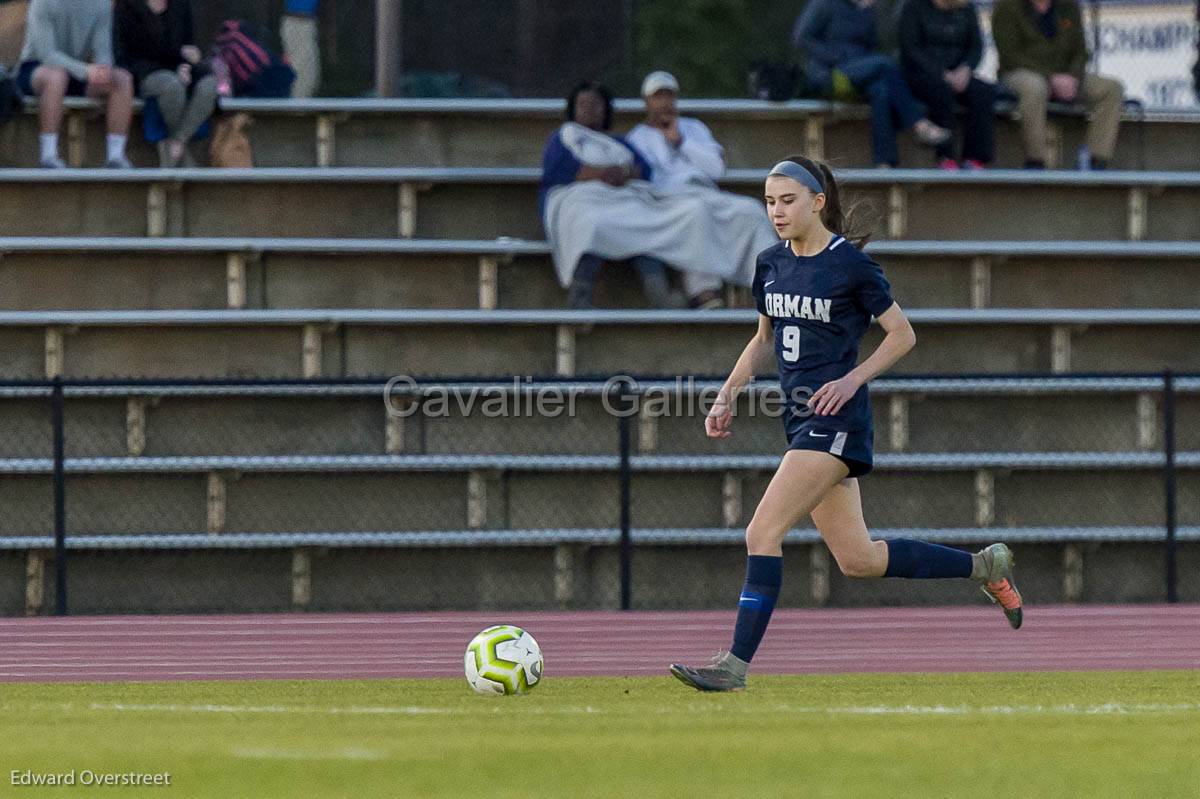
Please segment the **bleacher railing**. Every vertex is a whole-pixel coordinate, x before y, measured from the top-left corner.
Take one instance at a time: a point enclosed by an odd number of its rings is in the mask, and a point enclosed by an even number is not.
[[[698,475],[771,474],[782,457],[782,436],[776,434],[754,451],[664,451],[649,403],[664,400],[677,418],[684,403],[697,430],[720,384],[716,379],[604,377],[586,379],[503,378],[488,382],[402,379],[273,380],[54,380],[0,383],[0,480],[11,480],[6,522],[0,530],[0,550],[30,553],[29,578],[52,563],[54,613],[68,614],[73,552],[230,550],[292,553],[296,606],[311,588],[304,549],[607,547],[617,552],[616,605],[633,608],[634,567],[640,547],[737,545],[757,493],[726,490],[722,524],[680,526],[634,510],[637,481]],[[1177,602],[1177,543],[1200,538],[1200,520],[1178,519],[1178,472],[1200,469],[1200,452],[1178,451],[1177,397],[1200,395],[1200,377],[1166,374],[1074,376],[889,377],[870,384],[877,403],[889,403],[892,424],[887,445],[877,439],[876,472],[922,473],[1019,469],[1088,474],[1107,470],[1162,479],[1162,524],[1132,523],[1118,511],[1130,497],[1115,497],[1106,524],[1007,524],[980,511],[974,525],[908,524],[872,528],[874,537],[912,536],[965,545],[1001,540],[1039,543],[1132,542],[1161,544],[1164,558],[1162,597]],[[1027,398],[1082,395],[1137,397],[1137,448],[1062,447],[1005,451],[973,447],[967,431],[963,445],[916,452],[905,446],[909,424],[906,397]],[[436,483],[421,484],[409,505],[370,507],[372,489],[350,495],[341,479],[383,474],[393,481],[432,475],[464,477],[465,487],[439,512]],[[539,415],[547,393],[593,407],[543,440],[524,437],[537,427],[478,423],[483,401],[499,401],[507,415]],[[551,486],[518,499],[488,482],[507,474],[542,476],[575,475],[590,489],[586,496]],[[223,400],[278,404],[233,418],[227,409],[165,418],[157,435],[146,416],[160,413],[156,404]],[[241,517],[231,521],[229,475],[276,480],[270,493],[247,496]],[[203,512],[180,509],[178,479],[206,486]],[[342,405],[367,401],[378,414],[355,412],[345,425],[318,423]],[[410,421],[439,401],[459,413],[444,423]],[[287,420],[285,402],[298,399],[324,402]],[[811,528],[789,532],[788,543],[816,544],[820,536]],[[753,383],[745,397],[779,391],[777,381]],[[303,515],[306,501],[329,512],[309,521]],[[306,477],[300,487],[280,488],[278,477]],[[603,504],[573,517],[563,505]],[[609,524],[571,523],[571,518],[612,520]],[[380,483],[379,492],[392,491],[400,482]],[[553,525],[530,525],[528,519],[553,519]]]

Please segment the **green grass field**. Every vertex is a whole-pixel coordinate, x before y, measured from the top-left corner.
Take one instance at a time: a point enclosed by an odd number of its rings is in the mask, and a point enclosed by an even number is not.
[[[1196,672],[1121,672],[754,677],[747,693],[703,696],[664,678],[549,679],[527,697],[475,697],[462,680],[343,682],[249,682],[0,686],[0,796],[372,797],[745,796],[864,797],[1197,797],[1200,793],[1200,681]],[[169,772],[171,787],[13,787],[13,773],[11,772]]]

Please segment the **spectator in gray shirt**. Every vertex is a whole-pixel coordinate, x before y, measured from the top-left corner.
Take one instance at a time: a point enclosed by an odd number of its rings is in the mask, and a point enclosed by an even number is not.
[[[107,146],[106,165],[110,168],[131,168],[125,149],[132,112],[133,80],[128,71],[113,67],[112,29],[113,13],[111,0],[32,0],[28,10],[26,39],[21,55],[18,83],[22,93],[39,97],[40,139],[40,166],[47,168],[61,168],[66,165],[59,156],[58,133],[62,117],[64,96],[107,97]]]

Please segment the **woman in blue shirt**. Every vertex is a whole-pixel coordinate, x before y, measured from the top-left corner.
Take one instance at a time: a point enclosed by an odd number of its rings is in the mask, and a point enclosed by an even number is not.
[[[741,355],[706,418],[706,433],[713,438],[729,438],[736,395],[774,355],[787,403],[784,425],[789,447],[746,530],[748,564],[730,653],[721,653],[707,667],[671,666],[672,674],[687,684],[706,692],[744,689],[748,666],[766,630],[782,581],[782,543],[787,533],[809,514],[844,575],[850,577],[971,578],[1002,608],[1014,630],[1022,623],[1021,598],[1012,582],[1012,553],[1000,542],[976,554],[911,539],[872,540],[864,522],[857,478],[871,471],[873,434],[867,382],[891,367],[915,345],[915,335],[880,268],[848,236],[836,181],[827,166],[798,155],[776,164],[765,182],[767,213],[783,241],[760,253],[752,291],[760,314],[757,331]],[[859,345],[873,315],[887,334],[874,353],[857,365]]]
[[[549,138],[543,153],[542,176],[539,194],[539,209],[545,221],[549,195],[553,190],[576,182],[597,180],[612,186],[622,186],[634,179],[649,180],[650,167],[642,156],[623,137],[612,135],[613,106],[611,94],[603,85],[584,81],[573,89],[567,99],[567,122]],[[566,274],[568,281],[568,307],[575,309],[591,308],[594,287],[605,253],[586,252],[573,264],[557,264],[559,271]],[[647,255],[636,255],[628,259],[639,273],[647,298],[656,307],[677,307],[682,304],[669,288],[666,263]]]

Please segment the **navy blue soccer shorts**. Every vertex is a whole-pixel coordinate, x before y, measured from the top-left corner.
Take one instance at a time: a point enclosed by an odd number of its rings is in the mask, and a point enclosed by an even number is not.
[[[849,477],[861,477],[873,469],[873,428],[854,431],[843,431],[832,429],[823,417],[812,416],[804,419],[797,419],[786,424],[786,431],[789,449],[827,452],[844,462],[849,468]]]

